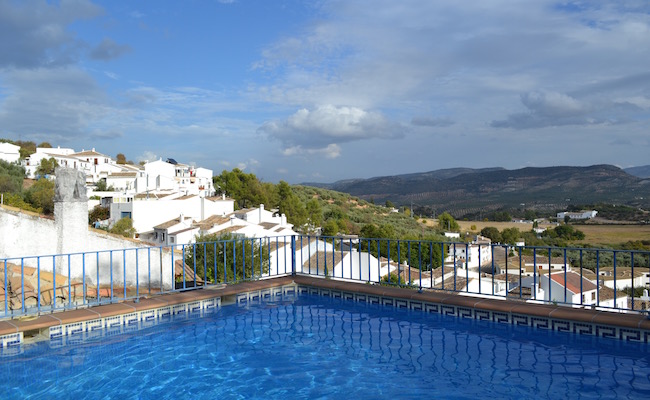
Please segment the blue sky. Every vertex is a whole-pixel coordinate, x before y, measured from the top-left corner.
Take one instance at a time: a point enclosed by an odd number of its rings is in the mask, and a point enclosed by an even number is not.
[[[650,4],[646,1],[537,1],[497,0],[477,2],[444,1],[337,1],[249,0],[217,1],[22,1],[0,0],[0,137],[50,143],[79,150],[93,147],[113,157],[121,151],[132,161],[167,157],[219,171],[238,167],[267,181],[321,182],[459,167],[507,167],[609,164],[625,167],[650,164]]]

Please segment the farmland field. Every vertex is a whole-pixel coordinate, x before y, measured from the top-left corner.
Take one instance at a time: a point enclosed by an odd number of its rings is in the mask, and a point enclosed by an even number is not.
[[[576,245],[594,245],[598,244],[609,245],[614,245],[631,241],[650,240],[650,225],[602,225],[588,224],[586,225],[574,225],[575,228],[585,233],[585,239],[574,243]],[[517,228],[521,231],[527,231],[532,229],[532,224],[509,222],[479,221],[456,221],[459,223],[461,232],[473,232],[477,233],[485,227],[489,226],[497,228],[501,231],[506,228]],[[436,220],[427,220],[427,225],[432,226],[438,223]],[[542,224],[541,227],[554,227],[554,224]],[[475,229],[470,228],[475,225]]]

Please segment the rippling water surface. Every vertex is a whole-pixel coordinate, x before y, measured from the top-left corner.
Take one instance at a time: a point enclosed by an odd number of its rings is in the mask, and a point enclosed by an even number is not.
[[[513,398],[650,398],[650,346],[511,326],[481,321],[467,320],[312,296],[301,296],[294,300],[242,307],[228,306],[206,317],[177,320],[135,332],[54,348],[47,342],[24,346],[20,355],[0,357],[0,398],[5,399],[34,398],[83,398],[158,399],[187,397],[192,399],[305,398],[350,398],[354,399],[399,398]]]

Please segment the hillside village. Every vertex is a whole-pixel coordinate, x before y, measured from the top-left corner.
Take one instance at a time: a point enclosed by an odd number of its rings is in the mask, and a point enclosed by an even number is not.
[[[21,162],[28,178],[37,178],[37,171],[43,160],[54,160],[58,166],[75,169],[84,173],[86,178],[89,211],[98,206],[109,208],[109,219],[94,222],[96,227],[109,228],[123,218],[130,218],[134,231],[134,236],[142,241],[157,245],[167,245],[179,243],[191,243],[197,235],[229,233],[236,236],[265,237],[292,235],[296,234],[284,215],[278,214],[277,210],[265,210],[264,205],[235,212],[234,200],[223,194],[217,197],[213,182],[213,170],[181,163],[173,159],[147,161],[139,165],[118,162],[111,157],[94,149],[77,151],[70,148],[37,147],[35,152]],[[0,159],[10,162],[16,162],[20,159],[19,146],[8,143],[0,143]]]

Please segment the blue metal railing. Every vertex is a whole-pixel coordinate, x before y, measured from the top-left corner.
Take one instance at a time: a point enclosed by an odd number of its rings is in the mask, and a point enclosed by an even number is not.
[[[0,259],[0,289],[0,319],[135,299],[140,297],[217,285],[289,275],[302,274],[325,278],[404,287],[419,290],[443,290],[469,295],[625,311],[645,311],[650,301],[641,291],[650,288],[650,251],[524,246],[368,238],[351,238],[312,236],[289,236],[285,237],[242,238],[168,246],[148,247]]]

